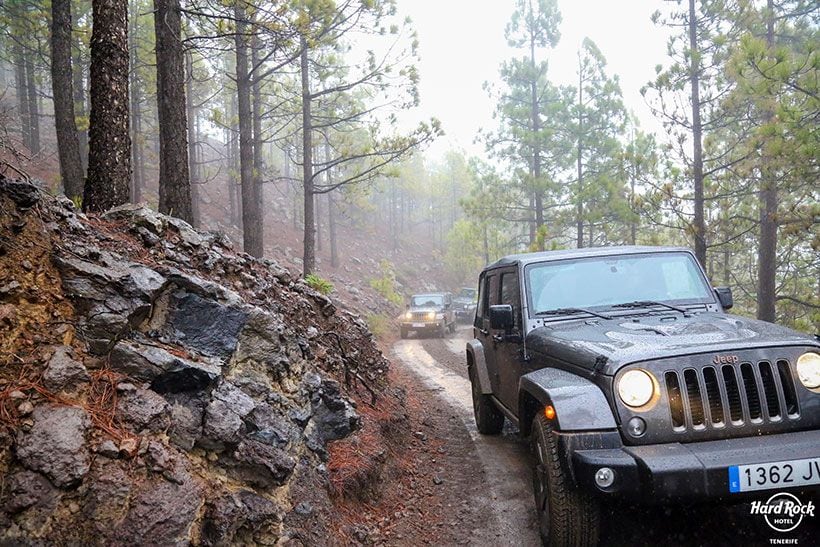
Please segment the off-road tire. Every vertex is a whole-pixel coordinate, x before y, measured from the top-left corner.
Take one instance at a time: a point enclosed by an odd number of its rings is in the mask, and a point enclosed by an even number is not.
[[[559,452],[550,422],[540,412],[533,421],[530,437],[533,461],[533,485],[541,537],[544,545],[552,547],[565,546],[584,547],[597,545],[599,532],[600,510],[598,501],[588,494],[574,487],[563,459]]]
[[[501,412],[492,402],[489,396],[482,393],[479,384],[472,367],[471,366],[469,374],[470,378],[473,404],[474,416],[478,432],[484,435],[496,435],[501,432],[504,424],[505,416]]]
[[[400,332],[402,340],[403,339],[405,339],[408,337],[408,333],[407,329],[403,328],[402,327]]]

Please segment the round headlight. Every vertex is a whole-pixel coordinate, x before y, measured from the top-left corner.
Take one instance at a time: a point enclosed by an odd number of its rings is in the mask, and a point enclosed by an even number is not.
[[[651,399],[654,393],[654,383],[652,377],[646,372],[642,370],[636,369],[627,372],[619,379],[617,388],[621,400],[627,405],[631,407],[639,407],[648,403]]]
[[[820,387],[820,354],[809,352],[800,356],[797,361],[796,369],[799,380],[806,387],[812,389]]]
[[[412,312],[408,311],[405,314],[405,319],[412,319]]]

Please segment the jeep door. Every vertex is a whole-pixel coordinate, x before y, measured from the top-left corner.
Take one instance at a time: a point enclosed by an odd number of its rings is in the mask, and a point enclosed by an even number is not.
[[[494,395],[499,396],[500,390],[498,368],[496,364],[496,346],[490,329],[489,306],[498,303],[499,275],[492,271],[484,274],[479,283],[480,291],[474,326],[474,337],[482,344],[484,356],[491,387]]]
[[[522,346],[523,339],[521,293],[518,272],[516,268],[512,268],[500,271],[498,303],[512,306],[514,324],[512,329],[507,332],[500,330],[492,332],[495,346],[496,367],[498,371],[500,390],[496,392],[501,402],[512,412],[517,413],[518,407],[518,392],[520,376],[526,372]]]

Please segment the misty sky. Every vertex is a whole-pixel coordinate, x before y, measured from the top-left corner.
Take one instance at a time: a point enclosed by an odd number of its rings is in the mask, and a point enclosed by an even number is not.
[[[482,87],[485,81],[498,82],[499,63],[517,54],[505,44],[504,29],[514,9],[514,0],[398,0],[399,13],[411,16],[420,41],[421,110],[425,116],[434,116],[441,119],[446,136],[430,148],[431,156],[437,156],[450,148],[463,148],[468,154],[483,155],[483,145],[472,143],[480,128],[492,128],[494,104]],[[662,6],[662,0],[557,0],[563,18],[560,43],[547,56],[550,62],[550,80],[560,84],[576,82],[577,51],[585,35],[595,41],[608,60],[608,74],[619,74],[626,107],[636,113],[644,130],[659,132],[661,127],[649,110],[639,92],[641,86],[653,78],[655,64],[667,64],[666,41],[669,31],[652,23],[649,16]]]

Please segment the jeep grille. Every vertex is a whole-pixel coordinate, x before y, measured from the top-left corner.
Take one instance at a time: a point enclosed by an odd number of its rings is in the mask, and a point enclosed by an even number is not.
[[[708,424],[715,428],[779,422],[785,418],[794,419],[799,418],[799,408],[789,364],[786,360],[778,360],[774,365],[767,361],[727,364],[717,367],[687,368],[682,371],[667,371],[664,376],[667,391],[673,430],[680,431],[704,429]]]
[[[413,312],[412,313],[412,320],[415,321],[423,321],[427,320],[427,317],[429,312],[415,311]]]

